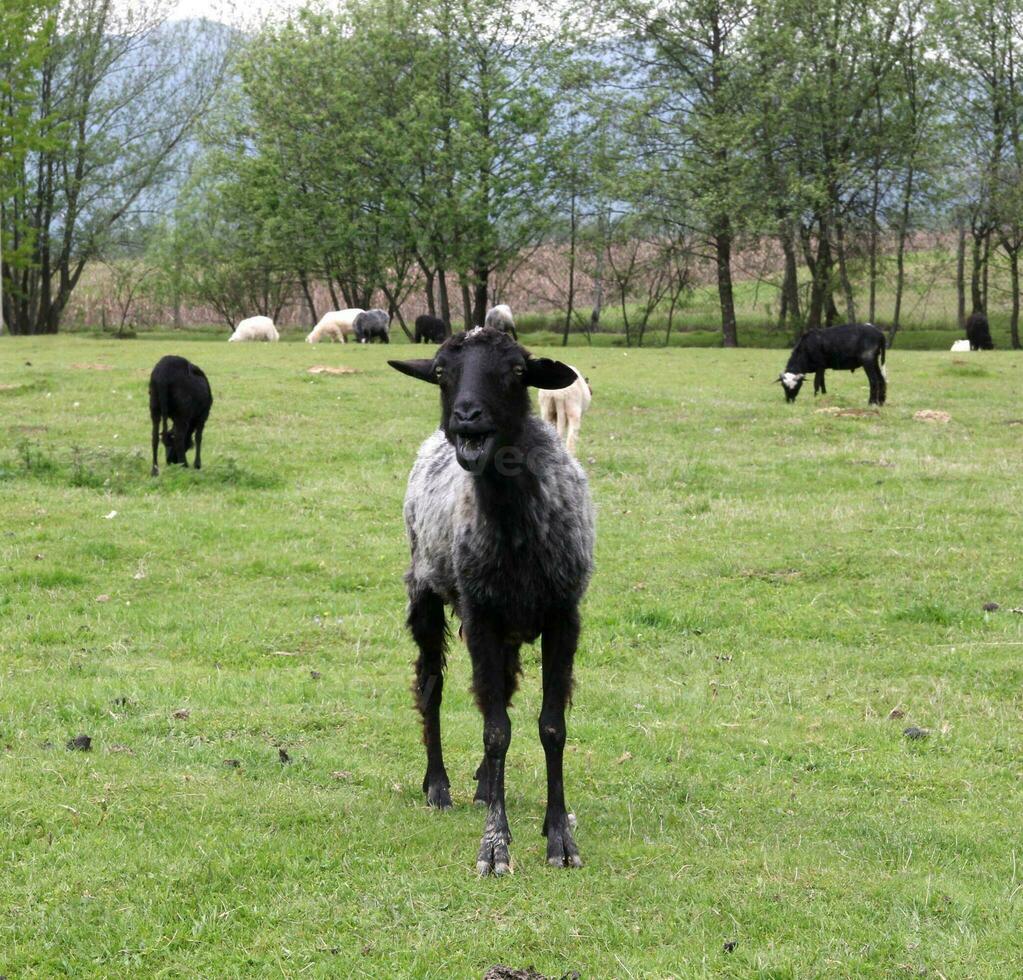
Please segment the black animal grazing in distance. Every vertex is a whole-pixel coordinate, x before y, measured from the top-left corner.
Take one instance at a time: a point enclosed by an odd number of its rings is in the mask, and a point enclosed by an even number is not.
[[[390,325],[390,318],[386,310],[379,309],[372,309],[361,312],[353,321],[353,330],[358,342],[363,343],[370,343],[376,340],[383,343],[389,343]]]
[[[472,663],[473,688],[483,719],[484,758],[476,772],[476,800],[487,805],[487,815],[477,859],[479,874],[510,872],[510,833],[505,807],[505,759],[512,731],[507,709],[518,681],[520,645],[541,637],[543,692],[538,728],[547,766],[547,808],[543,826],[549,865],[573,868],[581,864],[564,799],[565,709],[571,695],[574,657],[580,632],[579,606],[592,570],[594,519],[585,474],[550,427],[531,412],[529,387],[559,389],[576,382],[572,368],[547,358],[534,358],[507,334],[485,327],[449,338],[432,359],[388,362],[408,376],[440,386],[441,426],[421,447],[409,479],[404,509],[412,561],[406,577],[409,628],[419,648],[414,691],[423,722],[427,764],[423,787],[429,805],[446,809],[452,803],[441,749],[440,714],[447,636],[445,603],[458,614]]]
[[[792,351],[785,370],[776,381],[782,384],[787,402],[794,402],[807,374],[814,374],[814,393],[825,393],[825,369],[854,371],[862,366],[868,378],[870,387],[869,404],[883,405],[886,399],[887,381],[884,368],[886,345],[884,333],[873,324],[852,324],[808,331],[798,341]]]
[[[994,346],[991,336],[987,317],[982,311],[976,310],[966,319],[965,327],[971,350],[993,350]]]
[[[152,423],[152,476],[159,475],[158,452],[161,422],[167,465],[179,464],[187,467],[186,452],[195,446],[194,468],[201,469],[201,448],[203,431],[211,409],[213,398],[207,377],[199,367],[179,356],[169,355],[160,359],[151,373],[149,388],[150,412]],[[168,418],[172,423],[171,430],[167,429]]]
[[[429,314],[422,314],[415,319],[414,343],[443,343],[450,335],[450,330],[443,319]]]

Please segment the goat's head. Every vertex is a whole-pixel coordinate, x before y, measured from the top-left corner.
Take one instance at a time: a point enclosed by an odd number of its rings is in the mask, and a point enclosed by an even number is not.
[[[162,440],[166,450],[166,461],[168,465],[182,464],[186,460],[178,458],[175,442],[176,434],[176,430],[173,426],[171,429],[162,433]],[[189,435],[185,449],[187,451],[194,448],[194,439]]]
[[[797,396],[805,378],[805,374],[785,371],[776,379],[776,383],[780,383],[783,388],[787,402],[794,402]]]
[[[490,466],[498,449],[516,444],[529,411],[528,387],[559,389],[572,385],[577,376],[570,367],[558,361],[534,357],[504,332],[490,328],[477,328],[466,333],[457,334],[445,342],[431,359],[387,362],[394,368],[414,378],[439,385],[441,397],[441,426],[455,450],[457,460],[464,469],[478,474]]]

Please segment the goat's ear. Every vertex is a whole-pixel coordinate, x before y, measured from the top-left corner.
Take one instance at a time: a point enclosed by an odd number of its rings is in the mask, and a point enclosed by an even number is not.
[[[570,367],[562,362],[546,358],[531,358],[527,360],[525,379],[527,385],[543,389],[555,390],[567,387],[574,383],[577,378],[575,371]]]
[[[395,369],[413,378],[437,385],[437,380],[433,367],[433,359],[416,359],[407,361],[389,360],[388,364]]]

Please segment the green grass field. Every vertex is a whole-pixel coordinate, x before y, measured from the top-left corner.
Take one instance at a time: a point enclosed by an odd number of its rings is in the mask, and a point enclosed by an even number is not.
[[[867,406],[863,374],[829,375],[829,397],[786,405],[774,378],[785,360],[779,351],[571,349],[569,360],[590,376],[595,398],[579,443],[598,509],[598,568],[586,602],[565,773],[584,869],[559,872],[543,864],[544,759],[537,737],[539,650],[524,650],[525,675],[514,708],[507,794],[516,874],[482,881],[473,872],[483,813],[470,805],[482,737],[464,647],[452,648],[443,714],[454,810],[429,813],[419,792],[425,762],[409,688],[414,649],[403,628],[406,550],[400,505],[413,452],[437,421],[436,390],[401,377],[383,363],[400,348],[59,339],[0,340],[0,975],[8,977],[479,977],[493,963],[587,977],[1015,977],[1023,965],[1023,573],[1019,564],[1023,503],[1023,359],[1013,354],[890,353],[890,403],[879,414],[835,414]],[[204,468],[148,477],[147,373],[162,353],[192,356],[210,375],[216,400],[204,443]],[[309,376],[311,364],[349,364],[358,374]],[[913,420],[922,408],[949,412],[947,424]],[[64,748],[79,733],[92,736],[89,754]]]

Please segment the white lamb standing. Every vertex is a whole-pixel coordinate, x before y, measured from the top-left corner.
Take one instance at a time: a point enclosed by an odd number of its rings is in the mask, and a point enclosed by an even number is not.
[[[574,454],[581,423],[581,418],[591,403],[592,393],[587,381],[577,369],[572,367],[577,376],[576,381],[566,388],[554,390],[541,389],[537,392],[541,417],[556,427],[569,452]]]
[[[331,311],[324,314],[306,338],[307,343],[315,344],[326,338],[331,338],[336,342],[345,343],[347,337],[352,334],[354,327],[354,321],[363,310],[356,308],[348,308],[343,310]]]
[[[279,334],[271,318],[264,316],[255,316],[241,320],[229,338],[229,342],[243,342],[254,341],[275,342],[279,341]]]

